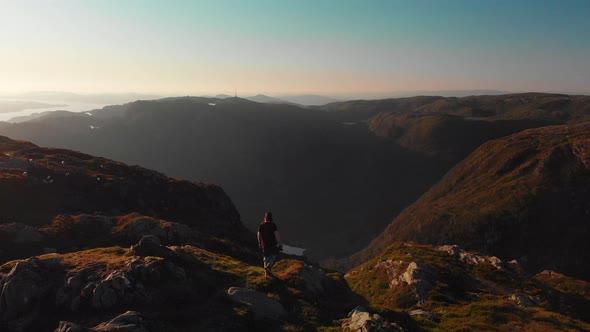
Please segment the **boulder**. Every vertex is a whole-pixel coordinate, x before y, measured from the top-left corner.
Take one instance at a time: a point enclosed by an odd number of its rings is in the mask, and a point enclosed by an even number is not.
[[[406,331],[396,323],[389,322],[377,314],[371,314],[363,307],[358,306],[348,314],[348,318],[341,321],[342,325],[341,326],[344,332],[401,332]]]
[[[408,263],[403,261],[398,261],[389,260],[379,262],[374,268],[385,269],[390,281],[390,287],[395,287],[399,285],[406,284],[414,287],[414,292],[419,304],[427,301],[428,293],[432,288],[436,280],[436,273],[430,269],[423,263],[413,262]]]
[[[95,330],[92,330],[81,326],[75,323],[71,322],[64,321],[60,321],[58,326],[56,330],[53,332],[95,332]]]
[[[417,310],[412,310],[407,313],[412,317],[420,317],[433,321],[439,321],[439,320],[433,312],[421,309],[415,309]]]
[[[147,325],[148,323],[140,313],[133,311],[128,311],[120,315],[107,322],[102,323],[93,328],[94,331],[103,332],[148,332]]]
[[[27,329],[36,319],[41,309],[46,296],[50,293],[53,287],[48,271],[48,267],[41,261],[36,258],[29,259],[17,262],[10,272],[0,280],[0,322],[4,322],[9,331],[22,331]]]
[[[92,306],[98,309],[108,309],[122,302],[133,302],[137,299],[133,295],[132,291],[134,287],[131,281],[136,279],[131,276],[132,272],[119,270],[114,270],[106,277],[98,282],[96,285],[90,284],[80,291],[80,295],[84,297],[86,287],[93,287],[91,301]]]
[[[324,281],[326,277],[323,270],[307,264],[305,264],[300,273],[304,280],[306,289],[313,294],[320,295],[325,293],[324,285]]]
[[[161,228],[159,222],[153,218],[145,217],[139,217],[124,227],[123,231],[126,237],[131,241],[138,241],[144,236],[148,235],[152,235],[160,239],[165,239],[166,235],[165,231]]]
[[[147,326],[149,325],[148,321],[144,319],[140,313],[133,311],[128,311],[108,321],[100,324],[93,328],[86,328],[72,322],[61,321],[55,332],[148,332],[149,330]]]
[[[516,293],[518,294],[513,294],[509,296],[509,299],[516,302],[518,306],[525,308],[531,307],[535,307],[539,306],[537,299],[533,297],[530,295],[523,293]]]
[[[112,287],[112,283],[108,280],[104,280],[98,284],[94,290],[91,302],[93,307],[99,309],[108,309],[117,304],[119,298],[116,290]]]
[[[128,218],[136,218],[125,225],[123,229],[123,234],[128,241],[136,242],[140,240],[143,236],[150,235],[156,236],[161,241],[165,243],[179,244],[188,242],[192,242],[193,232],[191,228],[184,224],[159,220],[150,217],[140,216],[134,216]]]
[[[276,320],[286,315],[286,312],[281,303],[271,298],[260,292],[248,288],[232,287],[228,289],[227,293],[232,300],[236,302],[248,305],[252,310],[255,319],[265,319]]]
[[[473,265],[484,264],[490,264],[495,268],[499,270],[505,270],[506,264],[500,259],[494,256],[490,256],[480,255],[475,253],[471,253],[467,252],[460,248],[456,245],[444,245],[437,247],[437,250],[446,252],[453,256],[457,257],[458,260],[465,263]]]
[[[147,235],[142,237],[138,244],[131,246],[131,252],[135,255],[144,257],[147,256],[153,256],[165,258],[174,258],[178,255],[175,252],[166,247],[161,245],[158,237],[154,235]]]
[[[77,272],[69,272],[66,276],[64,285],[56,292],[56,305],[59,307],[68,307],[73,311],[77,311],[82,300],[92,298],[96,285],[92,280],[98,280],[99,278],[96,267],[90,267],[88,268],[84,268]]]

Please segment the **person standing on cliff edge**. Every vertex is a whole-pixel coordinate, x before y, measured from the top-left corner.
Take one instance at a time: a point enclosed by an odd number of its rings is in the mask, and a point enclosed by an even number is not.
[[[280,236],[276,225],[273,221],[272,214],[271,212],[266,212],[263,220],[258,229],[257,236],[259,248],[263,250],[263,254],[264,258],[263,261],[265,273],[266,276],[273,276],[272,272],[272,268],[276,262],[279,253],[282,249],[282,245],[280,240]]]

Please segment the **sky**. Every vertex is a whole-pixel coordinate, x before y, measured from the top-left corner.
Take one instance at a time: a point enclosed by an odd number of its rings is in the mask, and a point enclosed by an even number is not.
[[[195,95],[225,93],[280,95],[299,94],[319,94],[335,96],[375,95],[401,91],[490,89],[508,91],[590,92],[590,0],[431,0],[213,0],[167,1],[133,0],[0,0],[0,93],[17,93],[33,91],[66,91],[78,93],[145,93],[163,95]]]

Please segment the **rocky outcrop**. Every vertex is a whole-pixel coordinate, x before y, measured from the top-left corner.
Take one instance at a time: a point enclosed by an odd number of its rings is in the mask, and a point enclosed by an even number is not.
[[[459,261],[474,265],[483,264],[490,264],[495,268],[499,270],[505,270],[507,264],[500,259],[494,256],[487,256],[474,253],[467,252],[456,245],[445,245],[437,247],[437,250],[443,251],[448,253],[453,256],[457,257]],[[518,265],[514,262],[512,263],[507,263],[510,265]]]
[[[364,308],[359,306],[354,309],[349,313],[348,318],[342,320],[342,328],[344,332],[401,332],[405,331],[404,329],[395,323],[389,322],[379,315],[377,314],[370,314],[369,311]]]
[[[131,219],[131,221],[123,221],[125,222],[120,231],[127,240],[134,243],[138,242],[144,235],[152,235],[158,238],[161,242],[166,243],[180,244],[194,241],[194,233],[189,226],[182,224],[171,222],[167,222],[144,216],[128,216],[122,219]]]
[[[195,263],[191,260],[182,260],[184,256],[165,247],[157,245],[158,250],[163,250],[167,259],[160,257],[153,257],[153,251],[146,251],[145,247],[149,240],[145,240],[143,244],[138,244],[140,251],[152,253],[149,258],[132,256],[125,263],[123,268],[113,270],[103,278],[96,268],[91,267],[67,274],[65,284],[58,291],[56,297],[56,304],[60,307],[65,307],[73,311],[77,311],[83,307],[91,307],[98,310],[106,310],[117,306],[130,304],[141,305],[153,304],[166,301],[166,297],[157,295],[158,289],[167,283],[172,283],[178,288],[184,288],[187,294],[191,291],[191,286],[184,268],[174,263],[173,260],[177,262],[191,265]]]
[[[165,258],[171,258],[176,257],[176,253],[171,250],[165,246],[161,245],[158,237],[154,235],[147,235],[142,237],[138,244],[131,246],[131,252],[135,255],[144,257],[147,256],[155,256]]]
[[[377,269],[382,269],[386,270],[391,288],[404,284],[413,287],[413,292],[419,304],[423,302],[428,298],[428,292],[432,289],[437,278],[436,273],[429,268],[424,263],[387,260],[378,263],[375,267]]]
[[[253,314],[255,319],[263,319],[276,320],[286,315],[286,312],[281,303],[271,298],[260,292],[248,288],[230,287],[226,292],[233,301],[244,304],[251,308]]]
[[[531,307],[535,307],[539,306],[538,300],[532,296],[528,294],[524,293],[517,293],[509,296],[509,299],[515,302],[519,306],[525,308]]]
[[[381,255],[356,267],[344,276],[353,290],[367,299],[372,306],[379,309],[381,314],[389,319],[391,312],[404,311],[421,329],[447,331],[459,329],[472,331],[493,330],[512,330],[517,325],[524,330],[587,330],[590,284],[549,271],[542,272],[532,277],[515,263],[503,263],[476,252],[467,252],[456,246],[435,246],[412,243],[396,243],[383,251]],[[405,322],[402,317],[394,317],[396,322]],[[547,325],[547,317],[553,317],[551,323]],[[480,320],[473,317],[487,317]]]
[[[55,332],[148,332],[150,324],[140,313],[133,311],[128,311],[108,321],[100,324],[93,328],[86,328],[74,323],[65,321],[61,321]]]
[[[304,280],[306,289],[313,294],[319,295],[324,294],[325,290],[324,285],[324,280],[326,279],[325,272],[321,269],[308,264],[305,264],[300,272],[301,276]]]
[[[412,310],[408,311],[408,314],[412,317],[420,317],[429,320],[433,321],[437,321],[439,320],[436,315],[433,312],[421,309],[415,309],[417,310]]]
[[[9,331],[25,331],[36,319],[42,309],[46,297],[52,290],[54,281],[50,277],[50,272],[49,267],[39,260],[35,258],[29,259],[17,262],[9,273],[0,280],[0,324],[4,324]]]

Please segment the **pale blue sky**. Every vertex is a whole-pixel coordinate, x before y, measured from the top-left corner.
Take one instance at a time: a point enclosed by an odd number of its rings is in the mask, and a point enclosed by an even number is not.
[[[590,1],[458,0],[407,1],[383,0],[254,0],[168,1],[126,0],[18,1],[0,0],[0,92],[19,92],[41,90],[57,90],[87,93],[100,92],[131,92],[165,94],[194,94],[231,93],[235,87],[244,94],[265,93],[270,95],[308,93],[336,95],[362,95],[414,90],[492,89],[516,91],[590,91]]]

